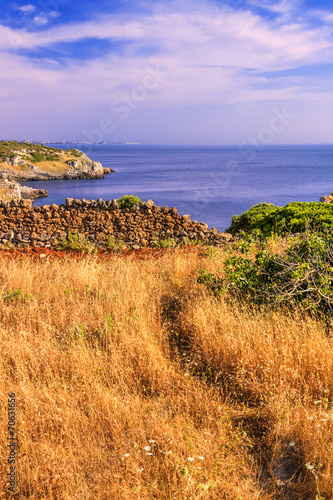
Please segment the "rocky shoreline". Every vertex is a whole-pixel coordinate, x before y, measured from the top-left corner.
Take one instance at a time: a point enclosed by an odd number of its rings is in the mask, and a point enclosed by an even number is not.
[[[52,163],[52,161],[43,162],[44,168],[43,168],[26,160],[30,150],[23,147],[18,150],[14,150],[7,155],[0,158],[1,163],[0,176],[0,190],[2,193],[1,199],[9,200],[32,199],[39,197],[44,197],[48,195],[47,190],[33,188],[25,186],[21,186],[20,182],[34,181],[57,180],[66,180],[75,179],[79,180],[92,179],[100,179],[107,175],[115,171],[110,168],[104,168],[100,162],[95,162],[79,150],[72,150],[72,154],[75,158],[68,159],[68,151],[56,150],[57,161]],[[43,148],[48,151],[51,148]],[[57,171],[57,163],[60,166]]]

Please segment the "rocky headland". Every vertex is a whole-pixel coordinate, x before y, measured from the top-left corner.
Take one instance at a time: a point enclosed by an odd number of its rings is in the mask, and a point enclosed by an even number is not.
[[[80,151],[76,149],[64,150],[48,147],[43,145],[27,143],[21,143],[13,141],[2,141],[0,144],[0,199],[7,201],[21,199],[30,199],[47,196],[47,191],[23,186],[19,183],[26,181],[35,181],[69,179],[85,179],[104,178],[104,175],[114,172],[111,168],[103,168],[100,162],[94,162],[90,158]]]

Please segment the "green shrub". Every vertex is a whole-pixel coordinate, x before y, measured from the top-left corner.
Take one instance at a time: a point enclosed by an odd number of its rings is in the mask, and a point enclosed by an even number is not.
[[[251,300],[254,304],[269,304],[275,306],[283,305],[297,307],[303,310],[311,311],[327,317],[331,316],[333,312],[333,234],[307,230],[287,243],[284,253],[277,255],[267,250],[266,245],[261,243],[261,247],[253,259],[248,256],[233,255],[227,259],[224,265],[224,278],[200,270],[197,281],[209,287],[216,296],[222,293],[227,293]]]
[[[213,293],[216,297],[217,297],[225,291],[225,289],[224,280],[218,276],[213,275],[215,274],[210,273],[205,270],[200,270],[199,272],[198,270],[199,278],[198,276],[197,281],[199,284],[203,284],[207,286]]]
[[[313,202],[309,203],[303,202],[294,202],[282,207],[278,207],[271,204],[263,203],[254,206],[249,210],[240,216],[233,216],[232,224],[228,231],[234,234],[239,233],[242,231],[248,233],[256,230],[258,235],[262,237],[267,237],[273,234],[284,235],[289,233],[293,234],[306,231],[307,227],[310,225],[318,230],[323,230],[333,228],[333,204],[328,204]]]
[[[158,248],[174,248],[177,244],[177,243],[174,238],[170,238],[172,237],[169,238],[165,240],[162,239],[154,241],[154,246]]]
[[[21,287],[20,287],[16,290],[7,290],[4,296],[3,295],[3,299],[7,304],[12,303],[23,302],[27,302],[33,298],[31,294],[27,293],[24,294]]]
[[[43,154],[36,152],[32,152],[31,154],[30,152],[31,161],[38,162],[46,161],[44,160],[46,159],[45,156]]]
[[[139,198],[133,195],[125,195],[121,198],[116,200],[120,209],[126,209],[124,208],[132,209],[135,204],[142,203],[142,202]]]
[[[77,233],[73,234],[69,232],[67,238],[63,238],[60,242],[57,240],[58,247],[57,245],[57,250],[66,250],[64,249],[76,250],[91,254],[97,252],[96,246],[88,241],[85,235]]]
[[[77,157],[77,158],[82,156],[82,153],[78,150],[74,148],[72,148],[68,150],[68,154],[69,152],[72,156]]]
[[[122,251],[126,249],[127,248],[124,242],[116,239],[115,237],[108,235],[105,243],[108,248],[113,250]]]

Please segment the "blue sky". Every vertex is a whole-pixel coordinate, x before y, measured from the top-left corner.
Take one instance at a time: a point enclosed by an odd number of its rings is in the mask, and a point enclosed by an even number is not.
[[[64,140],[117,142],[124,141],[158,144],[213,144],[332,143],[333,120],[333,5],[327,0],[245,0],[114,1],[39,0],[35,1],[1,2],[0,27],[0,85],[1,107],[0,139]]]

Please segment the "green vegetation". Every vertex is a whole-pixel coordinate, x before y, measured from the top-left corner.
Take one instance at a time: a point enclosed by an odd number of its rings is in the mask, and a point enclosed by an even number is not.
[[[68,238],[63,238],[58,244],[57,250],[64,250],[66,249],[75,250],[90,254],[94,254],[97,253],[97,249],[95,245],[88,241],[85,235],[77,233],[73,234],[69,232],[68,234]]]
[[[15,141],[2,141],[0,144],[0,160],[13,159],[18,156],[24,161],[36,163],[47,161],[61,161],[62,159],[63,151],[56,148],[48,147],[43,145],[30,143],[22,143]],[[81,156],[81,152],[73,148],[66,152],[71,156],[76,158]]]
[[[267,241],[258,243],[259,250],[254,256],[247,253],[248,248],[244,249],[245,257],[235,254],[225,260],[224,267],[224,276],[220,277],[206,271],[199,271],[198,283],[205,284],[215,295],[228,294],[244,299],[248,299],[255,304],[269,304],[275,306],[285,305],[320,314],[327,318],[333,314],[333,235],[328,232],[306,231],[284,243],[285,247],[277,253],[269,250]]]
[[[120,240],[118,240],[113,236],[108,235],[106,239],[106,246],[110,249],[117,251],[123,251],[127,248],[124,242]]]
[[[196,238],[190,239],[191,238],[187,237],[188,236],[184,237],[181,243],[182,246],[191,245],[197,246],[201,246],[205,244],[204,243],[202,240]]]
[[[205,256],[214,260],[218,260],[221,259],[221,253],[216,247],[210,246],[206,249],[205,254]]]
[[[82,155],[81,151],[78,150],[74,148],[72,148],[67,151],[70,153],[71,153],[71,155],[78,158],[79,157]]]
[[[125,195],[121,198],[116,200],[120,209],[126,209],[124,208],[132,209],[134,206],[135,205],[142,202],[139,198],[133,195]]]
[[[16,290],[7,290],[3,297],[3,299],[7,304],[12,303],[25,302],[30,301],[32,297],[31,294],[27,293],[24,294],[21,287],[20,287]]]
[[[305,231],[309,225],[318,229],[328,229],[333,227],[333,204],[328,204],[313,202],[309,203],[303,202],[294,202],[283,207],[279,207],[266,203],[262,203],[254,206],[240,216],[238,215],[233,217],[232,224],[228,231],[234,235],[243,231],[247,233],[256,230],[259,237],[267,237],[273,234],[282,235],[299,233]]]
[[[170,237],[171,238],[169,238],[165,240],[161,239],[157,240],[154,242],[154,246],[158,248],[173,248],[177,246],[177,243],[175,239]]]

